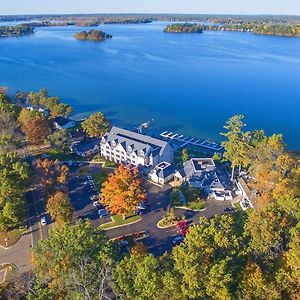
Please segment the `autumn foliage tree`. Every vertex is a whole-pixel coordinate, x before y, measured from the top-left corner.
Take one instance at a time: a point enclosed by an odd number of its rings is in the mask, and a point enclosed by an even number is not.
[[[74,209],[66,193],[61,192],[57,192],[52,196],[48,199],[46,207],[47,211],[50,215],[53,220],[60,226],[70,223],[72,220]]]
[[[45,188],[48,193],[51,194],[56,191],[60,190],[61,191],[66,191],[66,185],[69,173],[69,168],[65,165],[60,165],[55,162],[48,159],[38,159],[35,161],[36,177],[37,183],[44,185]]]
[[[49,122],[41,112],[35,111],[31,111],[27,109],[23,108],[20,114],[18,119],[21,124],[21,129],[24,134],[25,134],[27,139],[34,145],[38,145],[43,143],[51,132]]]
[[[130,168],[123,165],[120,165],[108,178],[106,182],[104,182],[103,187],[101,191],[101,201],[107,208],[111,213],[116,214],[125,215],[135,210],[135,209],[139,202],[144,201],[146,197],[144,192],[141,186],[141,180],[137,176],[137,167],[130,171]]]

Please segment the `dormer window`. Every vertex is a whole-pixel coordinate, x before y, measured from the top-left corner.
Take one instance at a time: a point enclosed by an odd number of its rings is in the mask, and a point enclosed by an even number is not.
[[[143,150],[140,150],[140,155],[142,156],[146,155],[145,154]]]
[[[128,151],[131,152],[133,151],[131,150],[133,150],[131,146],[128,146]]]
[[[112,146],[115,147],[116,147],[116,141],[112,141]]]
[[[102,137],[101,142],[103,143],[107,142],[106,141],[105,137]]]

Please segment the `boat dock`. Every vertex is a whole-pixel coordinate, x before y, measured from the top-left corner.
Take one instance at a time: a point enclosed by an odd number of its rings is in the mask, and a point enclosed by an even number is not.
[[[160,134],[160,136],[166,139],[174,140],[175,141],[182,142],[182,144],[178,147],[181,148],[190,145],[204,148],[215,151],[220,151],[224,148],[221,144],[213,142],[208,139],[204,140],[198,139],[191,137],[189,137],[175,133],[167,131],[165,131]]]

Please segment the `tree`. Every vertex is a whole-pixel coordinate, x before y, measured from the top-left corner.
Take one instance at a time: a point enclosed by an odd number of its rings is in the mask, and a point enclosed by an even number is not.
[[[189,160],[189,154],[187,148],[184,148],[182,151],[182,161],[185,162]]]
[[[146,248],[142,242],[137,242],[130,250],[131,255],[140,255],[144,256],[148,254],[147,248]]]
[[[29,176],[29,169],[28,164],[21,161],[18,158],[15,153],[0,151],[0,179],[1,177],[0,186],[0,231],[6,231],[13,227],[17,225],[21,222],[25,206],[25,188],[26,182]]]
[[[108,210],[114,214],[121,214],[124,216],[128,213],[134,211],[139,202],[144,201],[146,197],[144,192],[141,187],[141,180],[137,176],[138,169],[136,168],[131,172],[130,168],[123,165],[121,165],[113,172],[115,173],[110,174],[106,182],[103,183],[103,187],[101,191],[101,202],[106,206]]]
[[[33,105],[32,106],[37,108],[40,107],[44,108],[50,111],[50,113],[52,117],[63,116],[69,116],[72,112],[72,107],[68,105],[61,102],[59,98],[60,97],[49,97],[48,93],[46,89],[41,89],[38,93],[30,92],[28,95],[29,102]]]
[[[227,141],[221,142],[225,150],[223,157],[231,162],[232,172],[231,177],[231,181],[233,181],[235,169],[236,166],[247,166],[249,163],[248,159],[248,155],[250,143],[249,141],[250,137],[250,133],[248,132],[244,133],[242,130],[245,125],[243,122],[244,116],[242,115],[235,115],[229,119],[224,127],[227,131],[226,133],[220,133],[227,138]]]
[[[274,283],[267,282],[265,277],[259,265],[254,263],[248,265],[243,272],[243,275],[238,288],[238,293],[239,299],[245,300],[249,299],[262,299],[260,300],[269,299],[281,299],[280,295],[278,292]]]
[[[102,137],[110,128],[110,123],[102,112],[91,114],[90,117],[83,121],[81,125],[83,129],[88,135],[90,137]]]
[[[239,267],[240,261],[238,257],[240,246],[239,238],[234,229],[234,220],[231,216],[226,215],[219,217],[216,216],[210,219],[200,218],[200,225],[195,225],[190,227],[183,243],[173,249],[172,253],[172,257],[174,261],[174,271],[178,274],[182,292],[184,296],[189,299],[205,299],[209,297],[213,299],[230,299],[230,290],[233,283],[233,275]]]
[[[41,112],[35,111],[31,111],[25,108],[23,108],[19,116],[19,121],[21,124],[21,128],[23,132],[26,136],[29,141],[34,145],[38,145],[43,143],[51,132],[49,123],[48,121]]]
[[[50,215],[53,220],[59,225],[62,226],[71,222],[73,217],[74,209],[66,193],[58,192],[52,196],[48,199],[46,207],[47,211]]]
[[[66,191],[67,189],[66,185],[69,173],[69,168],[65,165],[60,165],[57,163],[48,159],[38,159],[34,162],[36,174],[35,179],[38,184],[43,184],[48,194],[52,194],[56,191]]]
[[[80,222],[73,226],[68,226],[56,229],[50,231],[49,239],[45,240],[40,240],[38,244],[33,250],[33,270],[35,277],[35,290],[33,294],[33,299],[86,299],[90,300],[98,299],[100,300],[109,299],[107,292],[108,288],[111,283],[111,269],[113,261],[117,258],[117,254],[113,245],[99,227],[92,227],[90,222]]]
[[[160,295],[162,290],[163,290],[161,278],[161,274],[164,270],[160,270],[160,264],[159,260],[150,255],[142,256],[144,255],[132,255],[132,256],[124,258],[115,268],[113,272],[113,276],[116,287],[116,292],[123,296],[123,299],[142,300],[151,300],[160,299]]]
[[[19,129],[19,125],[17,121],[17,115],[18,111],[17,106],[11,103],[5,91],[0,90],[0,148],[4,151],[11,151],[15,149],[17,144],[21,138],[18,129]]]
[[[51,146],[52,147],[56,149],[61,150],[65,153],[69,149],[70,145],[70,139],[69,135],[66,130],[62,129],[61,130],[57,130],[52,134],[48,136],[48,140]]]

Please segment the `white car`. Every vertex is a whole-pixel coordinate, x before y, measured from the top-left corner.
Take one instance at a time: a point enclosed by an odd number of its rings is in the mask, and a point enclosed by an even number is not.
[[[43,226],[47,225],[47,222],[45,217],[43,217],[45,216],[41,217],[40,222],[42,226]]]
[[[98,201],[94,201],[93,204],[94,207],[96,207],[100,206],[100,203]]]

